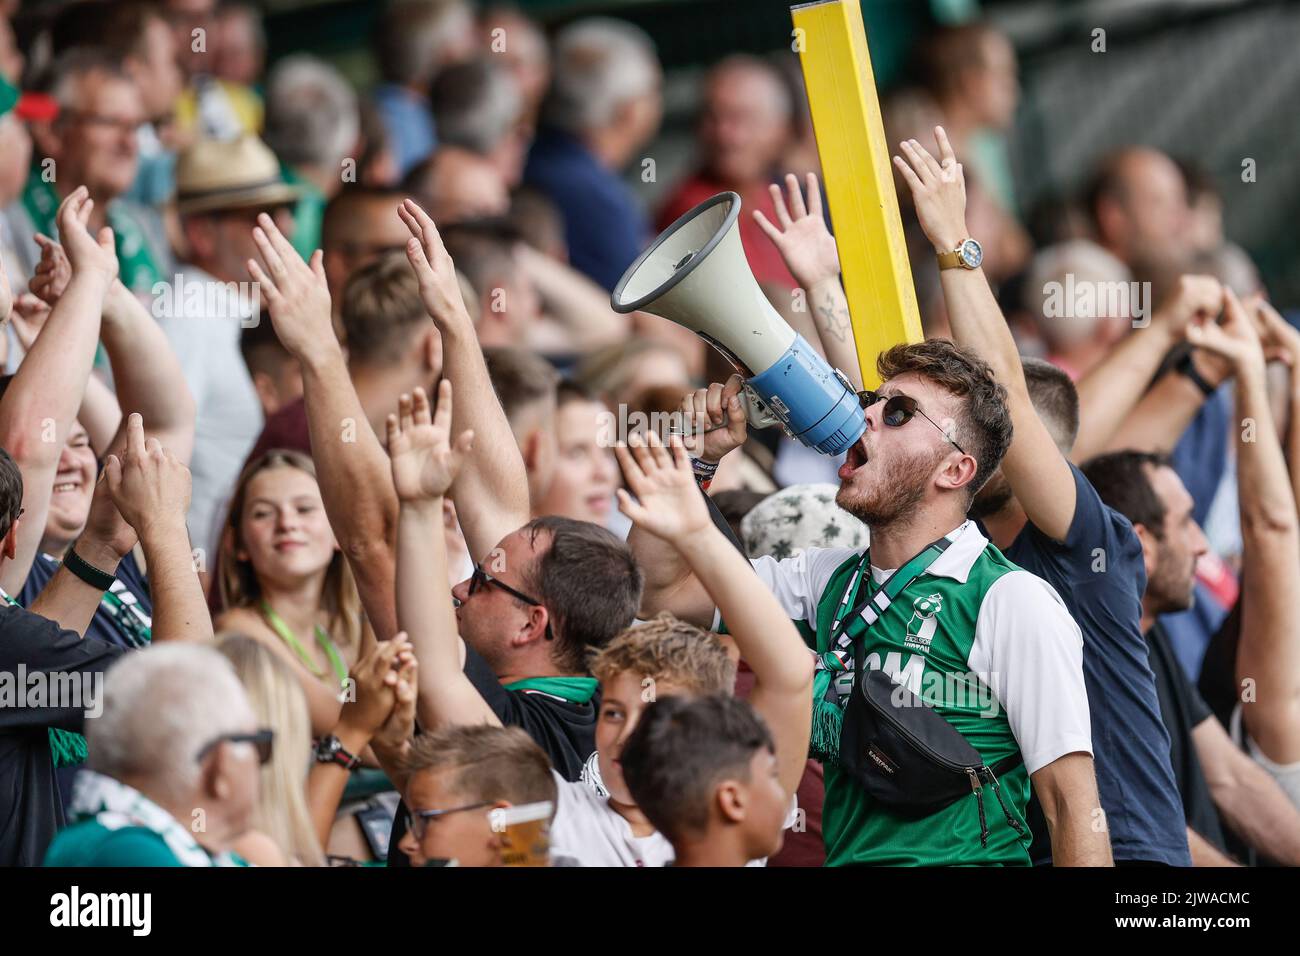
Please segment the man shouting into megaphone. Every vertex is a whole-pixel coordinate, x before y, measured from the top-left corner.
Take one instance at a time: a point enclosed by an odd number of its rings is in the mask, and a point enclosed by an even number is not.
[[[1024,818],[1031,786],[1044,807],[1056,864],[1110,865],[1110,847],[1098,802],[1078,628],[1051,586],[1008,561],[966,516],[976,492],[997,468],[1012,439],[1006,393],[983,360],[945,339],[892,347],[877,358],[881,388],[863,394],[867,427],[841,466],[838,504],[870,527],[868,549],[811,549],[782,561],[765,556],[750,563],[793,620],[802,620],[814,631],[817,672],[812,753],[826,763],[823,823],[828,865],[1028,865],[1031,834]],[[706,592],[673,549],[635,528],[628,540],[646,576],[641,617],[665,610],[704,627],[722,625]],[[863,704],[880,680],[866,678],[877,670],[893,679],[891,727],[905,726],[892,748],[876,746],[879,714]],[[743,442],[743,429],[725,427],[709,433],[709,457],[718,457]],[[921,613],[925,641],[913,619]]]

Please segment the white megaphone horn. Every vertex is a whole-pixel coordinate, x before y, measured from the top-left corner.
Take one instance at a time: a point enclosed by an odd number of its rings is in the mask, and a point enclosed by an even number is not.
[[[781,423],[787,434],[827,455],[840,455],[862,435],[866,425],[857,392],[843,373],[833,368],[778,314],[762,292],[747,264],[737,226],[742,201],[735,192],[723,192],[699,204],[671,224],[627,270],[611,294],[611,307],[620,314],[640,310],[659,315],[695,332],[720,352],[744,379],[750,423],[759,428]]]

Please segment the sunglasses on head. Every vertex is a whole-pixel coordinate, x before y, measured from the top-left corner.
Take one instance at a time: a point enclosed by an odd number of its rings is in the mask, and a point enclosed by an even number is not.
[[[515,589],[484,571],[476,564],[473,569],[467,593],[472,596],[483,587],[489,585],[494,586],[518,600],[530,606],[539,607],[544,607],[543,602]],[[549,619],[546,624],[545,639],[552,640],[553,636]]]
[[[882,415],[882,421],[887,427],[900,428],[918,414],[941,432],[943,438],[964,454],[966,454],[959,444],[949,436],[948,432],[926,414],[915,399],[903,394],[895,394],[891,396],[885,396],[874,390],[865,390],[858,393],[860,406],[865,410],[881,401],[885,402]]]
[[[208,742],[197,754],[196,760],[201,761],[222,742],[241,743],[249,743],[255,746],[260,765],[264,765],[271,759],[273,747],[274,731],[270,729],[262,729],[254,733],[248,734],[227,734],[219,736]]]

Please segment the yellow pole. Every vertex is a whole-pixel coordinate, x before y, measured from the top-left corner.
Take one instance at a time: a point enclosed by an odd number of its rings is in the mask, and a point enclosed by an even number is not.
[[[864,386],[871,389],[879,384],[874,365],[879,352],[901,342],[920,342],[923,336],[891,166],[891,154],[884,133],[859,0],[824,0],[791,7],[795,48],[799,51],[829,206]]]

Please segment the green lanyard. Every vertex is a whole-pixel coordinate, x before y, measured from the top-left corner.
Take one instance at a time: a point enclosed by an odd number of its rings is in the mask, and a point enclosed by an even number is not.
[[[895,571],[872,594],[869,570],[869,547],[864,553],[839,603],[832,624],[828,650],[821,657],[824,665],[833,670],[846,670],[848,657],[855,641],[880,618],[895,598],[925,572],[952,542],[947,536],[933,542]],[[869,595],[850,616],[845,613],[848,607],[865,574]],[[847,616],[851,618],[847,626],[841,627]]]
[[[151,252],[144,231],[134,218],[115,206],[111,206],[106,212],[106,218],[114,233],[116,254],[119,262],[119,275],[124,285],[136,293],[151,292],[155,283],[163,281],[164,277]],[[51,183],[44,181],[40,166],[34,166],[27,180],[22,197],[24,207],[37,229],[54,238],[57,234],[57,210],[62,201]]]
[[[547,695],[574,704],[585,704],[593,698],[599,684],[598,679],[587,677],[539,677],[522,679],[503,686],[508,690]]]
[[[261,603],[261,611],[271,627],[277,634],[295,653],[306,668],[316,677],[324,679],[325,675],[317,666],[315,662],[280,616],[264,599]],[[314,633],[318,644],[324,649],[333,670],[341,685],[346,681],[348,673],[347,666],[325,629],[317,624]]]

